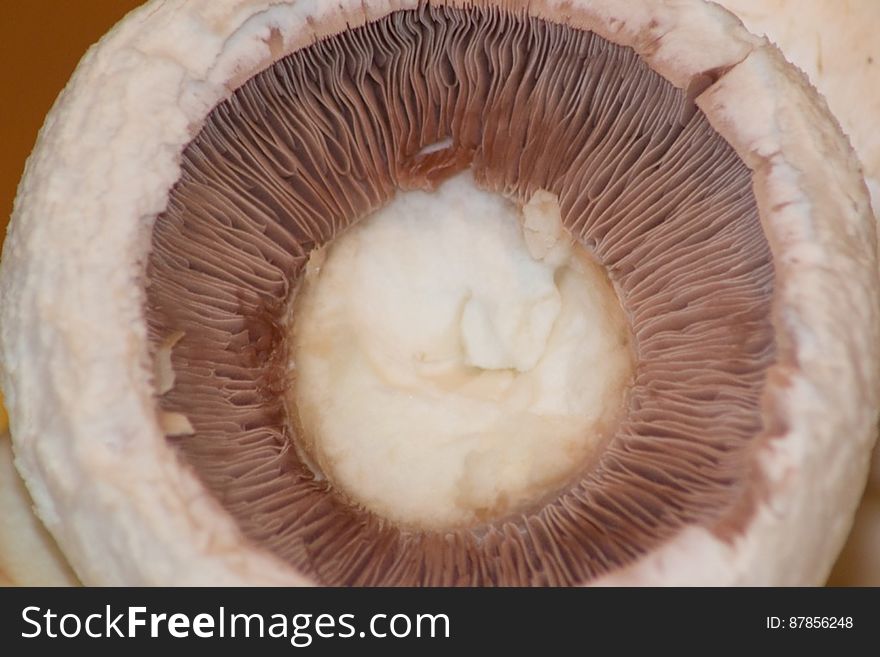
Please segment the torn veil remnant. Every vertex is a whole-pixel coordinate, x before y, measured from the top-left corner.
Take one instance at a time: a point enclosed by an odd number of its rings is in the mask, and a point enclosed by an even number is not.
[[[159,582],[173,572],[193,581],[326,584],[551,585],[602,582],[796,583],[823,577],[845,532],[846,519],[832,519],[821,494],[852,507],[876,416],[878,374],[845,355],[832,366],[824,353],[857,353],[877,342],[876,240],[864,189],[844,140],[815,95],[770,47],[748,35],[726,12],[694,1],[673,9],[653,3],[578,2],[515,3],[407,3],[403,6],[359,6],[360,20],[333,8],[297,25],[323,26],[314,44],[279,20],[286,11],[309,13],[310,3],[293,3],[241,23],[271,41],[271,65],[250,77],[241,72],[258,67],[252,53],[226,72],[241,85],[208,112],[185,104],[195,135],[182,142],[178,174],[157,182],[164,195],[145,246],[144,309],[149,343],[141,342],[156,374],[150,385],[131,383],[132,400],[158,397],[158,412],[113,449],[141,454],[140,471],[119,490],[139,528],[123,521],[94,531],[137,543],[150,560],[112,555],[103,568],[90,559],[113,543],[90,539],[89,526],[66,527],[55,481],[36,497],[41,512],[85,581]],[[291,354],[284,314],[311,257],[358,221],[385,206],[399,189],[433,189],[466,168],[481,188],[527,205],[555,197],[564,229],[592,254],[613,284],[632,332],[635,368],[622,412],[599,453],[549,497],[486,521],[437,530],[400,524],[354,502],[304,460],[298,419],[285,401],[291,382]],[[44,457],[26,430],[19,439],[26,477],[39,490],[34,464]],[[825,537],[792,556],[797,530],[828,521]],[[231,1],[192,8],[209,23],[242,8]],[[173,508],[196,508],[159,520],[145,501],[148,488]],[[27,321],[14,315],[3,327],[3,353],[10,354]],[[13,259],[4,258],[5,290],[21,290],[14,268],[24,260],[12,239]],[[844,263],[850,286],[842,293],[826,262]],[[822,150],[796,132],[806,124],[823,135]],[[85,469],[115,461],[101,445]],[[835,171],[827,187],[813,184],[825,166]],[[223,41],[232,52],[247,40],[244,26],[239,39]],[[854,308],[860,319],[843,323],[839,310]],[[718,38],[718,49],[702,52],[707,38]],[[531,238],[532,257],[548,246]],[[100,496],[76,502],[101,508]],[[833,442],[842,434],[853,436],[846,447]],[[822,463],[826,478],[810,482]]]

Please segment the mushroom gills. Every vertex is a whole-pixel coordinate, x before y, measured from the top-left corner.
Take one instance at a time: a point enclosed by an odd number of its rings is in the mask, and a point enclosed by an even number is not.
[[[157,402],[163,412],[184,414],[195,433],[168,439],[238,524],[243,534],[319,583],[370,585],[581,584],[637,558],[693,523],[729,538],[747,523],[755,474],[748,452],[766,432],[761,391],[776,349],[770,313],[775,274],[756,208],[749,170],[688,97],[650,69],[632,50],[609,43],[595,34],[500,9],[424,7],[398,12],[291,53],[249,80],[213,110],[182,156],[182,173],[155,228],[147,272],[147,320],[154,351],[182,332],[171,353],[175,383]],[[291,350],[284,319],[313,252],[329,245],[354,223],[386,205],[400,189],[431,189],[462,169],[470,169],[478,187],[525,204],[541,189],[558,198],[563,226],[602,267],[616,290],[633,339],[634,377],[613,432],[577,476],[540,503],[486,522],[442,530],[408,527],[363,508],[303,462],[296,417],[288,412]]]

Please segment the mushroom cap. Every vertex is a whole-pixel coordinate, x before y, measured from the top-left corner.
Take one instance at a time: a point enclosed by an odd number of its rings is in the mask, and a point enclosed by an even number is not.
[[[873,36],[880,17],[880,4],[871,0],[851,0],[845,4],[819,2],[803,3],[796,0],[723,0],[721,4],[737,14],[755,34],[764,34],[781,48],[787,59],[803,70],[827,101],[830,109],[848,136],[863,166],[875,216],[880,222],[880,133],[876,129],[876,118],[880,114],[880,42]],[[880,490],[880,449],[875,447],[870,485]]]
[[[418,4],[415,0],[360,1],[174,0],[150,3],[133,12],[86,55],[46,121],[22,179],[0,268],[0,361],[18,467],[28,485],[38,513],[83,581],[90,584],[310,584],[300,572],[245,538],[233,520],[168,446],[157,416],[144,311],[143,280],[152,227],[180,173],[180,156],[212,108],[238,85],[282,55],[324,37]],[[661,76],[696,95],[696,104],[752,171],[755,197],[776,270],[773,318],[779,348],[764,391],[765,432],[750,446],[755,476],[749,484],[753,505],[744,528],[727,533],[724,518],[714,527],[689,527],[630,565],[601,578],[598,584],[814,584],[824,580],[845,538],[866,477],[880,399],[877,238],[865,183],[850,145],[814,88],[770,44],[749,34],[734,16],[713,4],[698,1],[669,4],[640,0],[524,0],[499,3],[551,21],[591,30],[614,43],[633,48]],[[492,2],[430,2],[464,7]]]

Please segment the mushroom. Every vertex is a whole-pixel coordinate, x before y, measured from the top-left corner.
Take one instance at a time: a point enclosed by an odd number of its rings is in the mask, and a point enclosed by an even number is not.
[[[85,58],[49,118],[26,170],[0,268],[0,353],[17,461],[40,515],[83,582],[110,584],[748,584],[803,584],[823,582],[844,540],[868,470],[879,401],[876,230],[859,164],[820,96],[777,50],[715,4],[607,0],[492,2],[194,0],[151,3],[130,15]],[[598,303],[581,337],[610,358],[606,364],[576,339],[566,355],[599,371],[597,394],[565,408],[579,421],[569,463],[527,442],[558,440],[547,425],[511,440],[539,472],[509,477],[495,467],[510,458],[502,426],[447,469],[454,477],[475,472],[462,513],[449,513],[454,495],[434,507],[397,505],[420,485],[383,458],[368,461],[372,471],[350,478],[366,457],[349,432],[357,419],[384,416],[375,405],[336,423],[340,386],[356,384],[332,334],[322,345],[314,326],[362,326],[362,312],[329,312],[321,303],[347,299],[347,244],[371,243],[375,225],[398,224],[393,205],[415,197],[453,213],[447,224],[468,229],[468,207],[499,205],[496,233],[525,250],[497,261],[527,275],[528,286],[506,281],[455,297],[461,308],[444,371],[491,383],[530,376],[551,350],[568,301]],[[393,347],[422,344],[387,317],[393,348],[355,352],[400,355]],[[364,289],[378,296],[386,277],[369,266]],[[467,268],[499,244],[469,244]],[[502,306],[533,322],[524,337]],[[439,374],[424,354],[418,384]],[[392,432],[419,440],[418,425],[395,425]],[[395,480],[378,494],[369,477]],[[507,307],[492,295],[511,288]],[[435,242],[465,248],[442,234]]]

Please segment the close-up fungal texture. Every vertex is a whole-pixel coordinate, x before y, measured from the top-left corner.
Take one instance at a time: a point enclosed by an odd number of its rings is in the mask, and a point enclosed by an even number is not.
[[[322,582],[330,584],[571,584],[584,582],[632,560],[687,523],[716,521],[721,512],[747,505],[748,448],[764,430],[760,404],[764,378],[776,352],[769,315],[774,273],[769,248],[760,227],[748,169],[686,96],[650,69],[632,52],[589,33],[498,9],[425,8],[402,11],[289,55],[247,82],[213,111],[183,155],[182,174],[155,226],[148,269],[147,316],[156,347],[169,335],[184,333],[171,354],[176,383],[159,402],[165,412],[184,414],[194,433],[169,440],[235,519],[246,536]],[[283,404],[288,357],[282,311],[304,270],[308,255],[384,204],[401,188],[432,188],[453,170],[470,168],[479,187],[523,200],[540,188],[558,195],[564,227],[605,267],[618,292],[635,341],[637,365],[623,414],[603,449],[558,494],[508,517],[442,532],[408,531],[350,502],[326,479],[317,479],[292,447],[301,437]],[[446,140],[444,149],[421,155],[423,147]],[[419,426],[410,426],[404,440],[419,441]]]
[[[878,421],[878,274],[875,223],[860,162],[817,91],[774,47],[715,4],[596,1],[264,2],[151,2],[130,15],[86,57],[44,128],[25,174],[0,266],[0,367],[17,464],[41,517],[80,579],[87,584],[302,584],[376,586],[552,586],[598,584],[815,584],[824,582],[845,539],[866,480]]]

